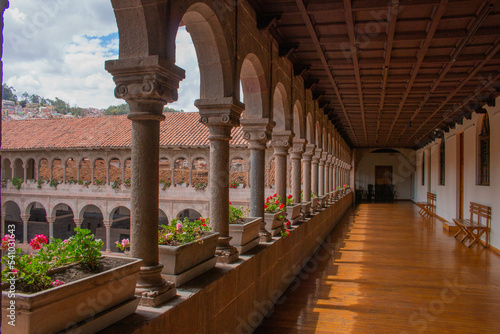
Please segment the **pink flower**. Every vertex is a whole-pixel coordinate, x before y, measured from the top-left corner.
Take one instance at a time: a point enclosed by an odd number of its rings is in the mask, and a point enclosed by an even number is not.
[[[37,250],[41,248],[42,248],[42,246],[48,243],[47,237],[41,234],[39,235],[35,235],[35,237],[31,240],[29,244],[32,248],[32,249]]]
[[[1,249],[2,251],[6,251],[8,249],[9,245],[9,243],[11,240],[10,236],[6,234],[2,239],[1,242]]]
[[[177,223],[176,227],[177,231],[180,231],[181,230],[183,226],[182,223]]]
[[[10,271],[14,274],[12,275],[17,275],[18,273],[18,269],[13,269]]]
[[[130,243],[129,239],[123,239],[121,242],[122,247],[125,248],[129,247]]]
[[[52,285],[57,287],[58,286],[65,284],[65,283],[56,279],[56,280],[52,282]]]

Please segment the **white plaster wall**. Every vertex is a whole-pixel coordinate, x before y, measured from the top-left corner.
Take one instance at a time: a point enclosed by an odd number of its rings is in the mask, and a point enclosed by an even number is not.
[[[450,222],[458,215],[457,211],[458,203],[457,199],[458,189],[458,151],[459,147],[458,138],[458,133],[464,133],[464,216],[469,217],[469,206],[471,201],[492,207],[492,218],[490,238],[490,244],[500,250],[500,131],[500,96],[496,101],[496,107],[485,106],[488,112],[491,132],[490,143],[490,186],[476,186],[477,152],[477,135],[481,120],[480,115],[473,113],[471,120],[464,120],[463,125],[459,125],[445,135],[446,141],[446,178],[444,186],[439,186],[439,161],[438,156],[440,139],[428,145],[425,149],[430,149],[432,153],[431,190],[437,194],[437,214]],[[420,170],[417,166],[416,191],[416,199],[425,200],[427,190],[425,186],[421,186]],[[417,155],[417,161],[421,160],[422,150],[418,150]]]
[[[401,153],[396,154],[382,153],[366,153],[361,159],[357,167],[355,177],[356,189],[362,188],[364,192],[366,192],[368,184],[375,184],[375,166],[393,166],[393,182],[398,195],[398,199],[412,199],[412,175],[414,172],[414,168],[407,154]]]

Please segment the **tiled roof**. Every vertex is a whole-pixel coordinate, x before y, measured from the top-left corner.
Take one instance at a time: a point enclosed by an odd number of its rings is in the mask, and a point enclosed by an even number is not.
[[[2,121],[2,139],[1,150],[58,149],[79,148],[125,148],[131,146],[131,122],[125,116],[106,116],[93,118],[57,119],[46,120]],[[177,112],[173,113],[165,113],[166,119],[161,123],[160,136],[160,146],[164,147],[175,146],[192,147],[209,146],[208,128],[199,122],[199,114],[194,112]],[[247,142],[243,137],[241,127],[233,129],[232,134],[231,146],[246,146]]]

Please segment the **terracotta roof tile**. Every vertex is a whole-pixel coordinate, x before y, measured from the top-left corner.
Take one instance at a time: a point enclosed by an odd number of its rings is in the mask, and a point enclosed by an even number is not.
[[[131,122],[125,116],[106,116],[94,118],[56,119],[46,120],[2,121],[2,150],[55,149],[82,148],[99,148],[103,147],[118,148],[131,147]],[[209,146],[208,135],[208,128],[199,122],[199,114],[194,112],[165,113],[166,119],[161,123],[160,134],[160,146],[164,147],[175,146],[194,147]],[[233,129],[232,134],[231,146],[246,146],[247,142],[243,137],[241,127]]]

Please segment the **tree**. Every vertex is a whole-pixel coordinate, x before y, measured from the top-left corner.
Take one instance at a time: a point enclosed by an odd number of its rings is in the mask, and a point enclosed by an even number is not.
[[[165,106],[164,105],[163,113],[172,112],[182,112],[185,110],[179,110],[181,111]]]
[[[22,95],[22,99],[26,101],[28,101],[30,97],[30,95],[26,92],[25,91]]]
[[[121,115],[130,113],[129,105],[125,103],[118,106],[112,106],[108,107],[104,113],[104,115]]]
[[[39,95],[33,94],[30,97],[30,99],[31,103],[35,104],[39,104],[41,99],[41,97]]]
[[[3,84],[2,87],[2,99],[4,100],[8,100],[12,101],[17,102],[17,97],[15,93],[16,91],[13,87],[6,85],[8,84]]]
[[[85,110],[83,108],[77,107],[74,107],[70,108],[69,112],[75,116],[79,117],[83,117],[86,116]]]
[[[21,100],[19,103],[19,105],[23,108],[25,108],[27,104],[27,101],[25,100]]]
[[[66,115],[68,113],[69,109],[69,104],[66,102],[56,97],[55,100],[52,105],[54,106],[54,108],[58,113]]]

